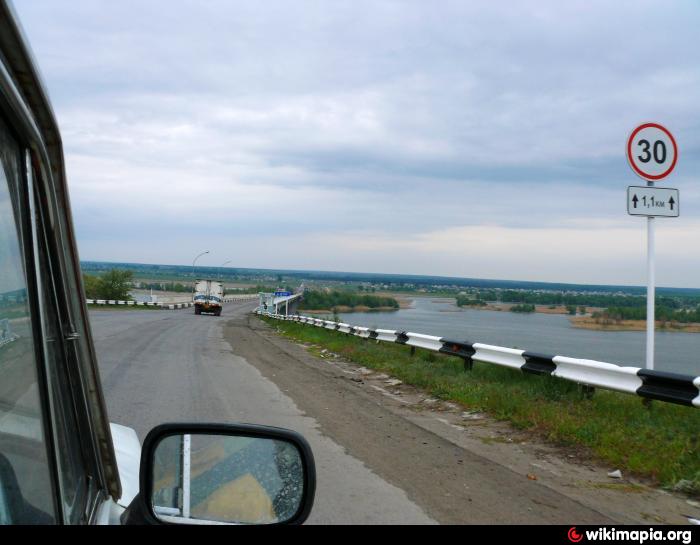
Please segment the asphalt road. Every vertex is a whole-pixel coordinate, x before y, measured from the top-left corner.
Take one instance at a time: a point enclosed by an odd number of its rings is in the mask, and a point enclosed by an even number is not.
[[[409,404],[410,390],[401,399],[362,376],[350,366],[326,362],[309,355],[304,348],[277,337],[271,329],[249,314],[252,305],[228,304],[221,318],[194,315],[193,311],[92,311],[91,318],[110,420],[134,428],[142,440],[153,426],[166,422],[242,422],[278,426],[297,430],[310,441],[316,460],[318,479],[316,502],[309,523],[368,524],[489,523],[601,524],[654,521],[684,522],[677,513],[682,507],[651,493],[626,495],[600,487],[579,487],[574,484],[589,478],[581,472],[597,470],[558,464],[556,453],[545,456],[541,448],[535,451],[471,439],[467,429],[450,422],[434,411],[419,411]],[[532,465],[540,475],[547,473],[551,479],[532,478]],[[675,517],[665,517],[670,510]]]
[[[142,440],[151,428],[165,422],[235,422],[271,425],[293,429],[305,436],[312,446],[317,466],[318,486],[315,506],[309,523],[377,524],[382,523],[432,523],[432,519],[400,489],[379,478],[360,461],[346,454],[343,447],[321,433],[315,420],[307,416],[272,382],[264,378],[256,368],[236,354],[224,337],[224,325],[235,311],[240,317],[244,307],[227,304],[223,317],[197,316],[190,310],[176,311],[92,312],[91,317],[110,420],[134,428]]]

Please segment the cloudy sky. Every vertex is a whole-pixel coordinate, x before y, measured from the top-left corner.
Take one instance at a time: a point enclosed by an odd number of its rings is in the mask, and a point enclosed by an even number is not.
[[[681,189],[682,217],[657,221],[658,280],[661,285],[700,287],[700,5],[691,1],[455,1],[373,1],[91,0],[15,0],[15,4],[42,71],[62,129],[81,259],[188,265],[201,250],[213,251],[198,263],[216,266],[232,259],[232,266],[430,274],[504,279],[633,284],[645,283],[646,221],[626,215],[626,186],[640,184],[627,164],[623,150],[630,131],[642,121],[658,121],[671,128],[680,146],[679,166],[665,185]]]

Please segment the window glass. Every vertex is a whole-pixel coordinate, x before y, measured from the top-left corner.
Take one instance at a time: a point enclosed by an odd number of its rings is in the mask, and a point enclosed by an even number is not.
[[[55,523],[52,487],[44,437],[40,394],[37,376],[37,364],[32,327],[27,301],[27,287],[15,210],[13,208],[10,188],[17,188],[20,177],[20,152],[0,120],[0,378],[0,523]]]
[[[86,508],[87,488],[86,468],[83,456],[77,417],[76,400],[71,383],[71,374],[75,385],[80,382],[75,372],[71,373],[68,363],[69,357],[65,350],[59,316],[56,310],[58,306],[56,287],[54,279],[58,277],[49,258],[49,243],[46,237],[52,230],[47,217],[40,213],[41,208],[37,202],[37,222],[39,233],[39,238],[37,246],[42,296],[48,382],[51,389],[51,412],[55,435],[59,477],[61,484],[60,490],[65,521],[70,524],[78,524],[84,517]]]

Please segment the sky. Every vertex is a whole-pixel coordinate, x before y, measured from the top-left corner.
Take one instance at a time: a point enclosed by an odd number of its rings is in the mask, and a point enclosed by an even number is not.
[[[397,273],[563,282],[643,285],[646,281],[646,220],[626,214],[626,186],[644,184],[631,170],[624,155],[627,138],[638,124],[652,120],[667,125],[680,145],[677,170],[661,185],[680,189],[681,218],[657,220],[657,281],[661,286],[700,287],[700,1],[654,1],[373,1],[91,0],[15,0],[15,7],[35,54],[62,131],[72,205],[81,260],[190,265],[197,254],[210,249],[199,265],[265,268]]]

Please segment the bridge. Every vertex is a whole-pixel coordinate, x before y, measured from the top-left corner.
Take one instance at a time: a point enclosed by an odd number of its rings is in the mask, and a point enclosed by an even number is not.
[[[303,299],[304,290],[303,285],[297,293],[282,292],[268,293],[259,293],[259,305],[258,310],[262,313],[274,315],[282,315],[287,316],[295,314],[297,311],[299,302]]]

